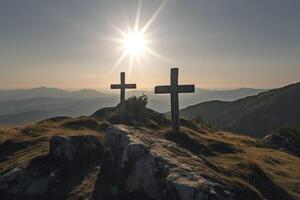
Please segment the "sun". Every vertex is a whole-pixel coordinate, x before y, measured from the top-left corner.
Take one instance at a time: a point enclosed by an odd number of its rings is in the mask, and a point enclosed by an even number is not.
[[[124,35],[122,43],[123,43],[123,47],[126,53],[127,54],[134,57],[140,56],[145,50],[146,48],[146,43],[147,43],[146,39],[144,35],[141,31],[129,31],[128,33]]]
[[[135,23],[132,27],[127,27],[127,32],[114,25],[113,26],[120,35],[120,37],[116,37],[108,38],[109,40],[117,43],[119,47],[118,50],[122,50],[120,57],[116,61],[114,65],[111,70],[112,71],[118,66],[128,57],[129,63],[129,73],[132,68],[135,62],[137,62],[138,66],[141,67],[141,59],[146,57],[147,55],[151,55],[158,58],[162,60],[166,60],[165,58],[151,48],[151,44],[152,44],[154,40],[151,36],[151,34],[148,30],[150,26],[157,17],[165,5],[168,0],[164,0],[159,7],[153,14],[147,22],[142,26],[139,25],[140,20],[141,0],[139,2],[137,14],[136,18]]]

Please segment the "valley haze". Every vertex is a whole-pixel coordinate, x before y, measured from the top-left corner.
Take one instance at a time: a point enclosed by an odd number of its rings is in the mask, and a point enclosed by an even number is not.
[[[119,99],[118,93],[101,92],[90,89],[86,89],[74,91],[63,90],[56,88],[38,87],[40,88],[27,89],[5,90],[0,90],[0,124],[7,125],[20,124],[36,122],[43,119],[56,116],[72,116],[89,115],[99,108],[117,106]],[[190,94],[180,95],[180,104],[181,108],[191,105],[211,100],[217,100],[230,101],[239,99],[247,96],[254,95],[267,90],[259,89],[243,88],[231,90],[211,90],[196,88],[196,94]],[[168,112],[170,103],[169,96],[167,95],[155,95],[153,91],[137,90],[132,91],[127,91],[126,96],[127,98],[133,95],[139,96],[143,94],[147,95],[149,99],[149,107],[160,112]]]

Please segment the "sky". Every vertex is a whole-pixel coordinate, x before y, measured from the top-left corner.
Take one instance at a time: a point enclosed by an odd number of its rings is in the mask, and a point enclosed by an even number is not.
[[[170,67],[179,67],[179,80],[181,84],[194,84],[200,88],[221,89],[246,87],[259,88],[274,88],[300,81],[300,0],[170,0],[166,1],[158,0],[83,0],[0,0],[0,89],[30,88],[43,86],[70,89],[92,88],[97,89],[109,89],[110,83],[119,83],[119,72],[126,72],[126,82],[131,83],[136,83],[139,89],[153,89],[155,85],[169,84],[170,72]],[[151,53],[144,52],[130,63],[130,56],[125,56],[121,63],[116,63],[123,52],[121,44],[115,42],[114,38],[123,38],[119,31],[126,32],[134,27],[136,20],[139,9],[139,28],[143,27],[152,19],[144,34],[148,38],[147,48],[152,49]]]

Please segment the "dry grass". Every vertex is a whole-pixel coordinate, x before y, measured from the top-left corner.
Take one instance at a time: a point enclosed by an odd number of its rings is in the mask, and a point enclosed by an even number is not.
[[[177,136],[171,135],[169,129],[155,130],[154,132],[181,145],[195,154],[207,161],[208,167],[218,172],[222,178],[232,182],[233,184],[246,186],[256,191],[267,199],[300,199],[300,158],[287,153],[267,148],[261,141],[250,137],[223,132],[211,133],[207,131],[195,130],[183,126],[181,135]],[[19,127],[0,127],[0,175],[8,170],[21,165],[26,165],[33,159],[47,154],[49,150],[49,141],[52,136],[57,135],[95,135],[103,137],[103,132],[108,124],[91,117],[83,117],[77,119],[67,118],[61,119],[45,120],[34,125],[30,125]],[[80,196],[84,199],[90,197],[92,188],[95,186],[96,176],[99,172],[99,168],[92,168],[85,176],[79,185],[75,186],[68,196],[70,200]],[[268,188],[263,187],[267,184]]]
[[[104,136],[98,129],[97,131],[86,127],[79,129],[69,129],[64,127],[64,124],[71,121],[75,124],[76,119],[62,119],[64,120],[56,121],[46,120],[41,122],[34,125],[29,125],[17,127],[0,127],[0,175],[13,168],[17,166],[22,166],[26,165],[33,159],[40,156],[48,154],[49,150],[49,142],[51,137],[55,135],[96,135],[102,137]]]
[[[210,148],[214,153],[205,156],[207,159],[221,170],[223,174],[230,178],[237,178],[247,183],[255,188],[268,199],[284,199],[288,198],[300,199],[300,158],[284,152],[266,148],[261,141],[250,137],[231,134],[231,133],[220,132],[207,134],[199,134],[183,129],[184,133],[189,135],[194,134],[193,138],[197,137],[201,144]],[[227,146],[234,149],[234,151],[228,153],[225,147],[223,151],[215,151],[210,145],[215,143],[219,144],[223,144],[219,146],[223,147]],[[271,191],[269,191],[257,182],[261,182],[267,184]]]

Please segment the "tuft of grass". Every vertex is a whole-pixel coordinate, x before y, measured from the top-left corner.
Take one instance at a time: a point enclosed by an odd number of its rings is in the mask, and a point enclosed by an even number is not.
[[[74,130],[81,130],[88,129],[96,131],[100,131],[101,132],[106,130],[110,125],[111,124],[105,121],[100,122],[97,120],[92,118],[84,117],[80,117],[82,118],[76,119],[68,120],[61,125],[65,128],[66,128]]]

